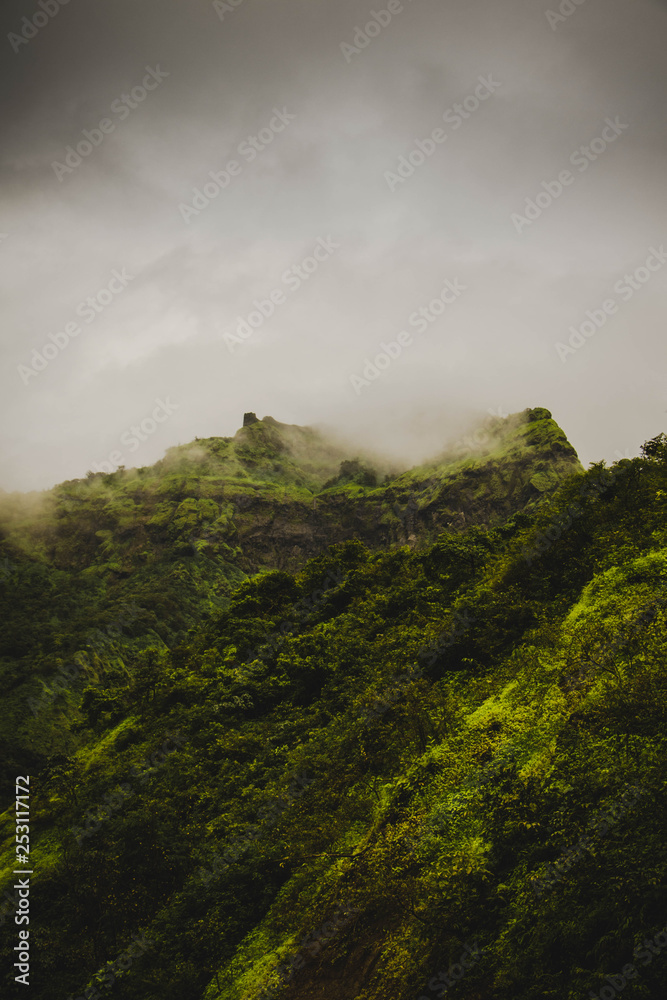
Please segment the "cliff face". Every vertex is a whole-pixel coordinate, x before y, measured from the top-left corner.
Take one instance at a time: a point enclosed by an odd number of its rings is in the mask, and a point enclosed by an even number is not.
[[[557,486],[565,476],[582,470],[575,451],[547,410],[537,408],[493,423],[482,438],[472,442],[474,451],[459,449],[443,454],[438,460],[416,468],[379,485],[360,485],[372,477],[372,471],[361,467],[355,479],[341,475],[318,489],[312,463],[303,475],[310,486],[276,495],[276,483],[255,483],[233,496],[235,541],[240,551],[239,564],[247,573],[269,566],[292,571],[331,544],[356,538],[374,550],[406,545],[413,547],[431,543],[442,532],[457,532],[471,525],[498,525]],[[286,454],[289,463],[294,453],[270,417],[256,425],[256,433],[262,432],[263,449],[242,444],[249,461],[261,472],[259,452],[267,462],[266,441],[268,437],[277,454]],[[352,466],[360,463],[344,462],[341,466]]]
[[[354,461],[315,431],[245,414],[244,427],[232,438],[210,438],[172,449],[154,467],[93,475],[63,484],[44,494],[31,515],[18,514],[9,496],[0,507],[0,525],[12,548],[67,571],[91,571],[119,580],[165,561],[198,559],[209,563],[208,572],[251,574],[264,567],[294,571],[329,545],[357,537],[373,550],[403,545],[418,546],[432,542],[440,532],[457,532],[471,525],[494,525],[539,499],[569,474],[581,470],[576,453],[547,410],[536,409],[492,422],[482,436],[458,446],[434,460],[377,485],[378,474]]]

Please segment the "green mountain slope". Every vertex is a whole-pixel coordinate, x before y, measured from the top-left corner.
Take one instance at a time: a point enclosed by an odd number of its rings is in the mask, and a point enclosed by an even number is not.
[[[0,562],[7,584],[0,596],[0,654],[7,697],[0,706],[0,732],[9,731],[27,700],[47,702],[65,662],[82,651],[89,660],[89,675],[128,670],[126,660],[146,648],[167,649],[181,641],[208,616],[222,611],[237,585],[259,570],[284,569],[295,571],[332,544],[355,538],[377,551],[403,544],[424,545],[444,531],[460,531],[467,523],[494,524],[534,502],[566,475],[580,468],[576,454],[548,412],[542,408],[495,421],[485,436],[486,447],[466,454],[453,454],[378,485],[379,474],[348,457],[316,431],[247,415],[247,424],[232,438],[209,438],[172,449],[152,467],[89,475],[36,495],[0,494]],[[23,747],[29,761],[52,745],[53,735],[38,730],[27,734]],[[0,766],[0,786],[12,779]]]
[[[543,410],[512,420],[474,463],[454,467],[455,455],[376,487],[360,465],[309,472],[323,516],[339,508],[345,536],[291,573],[278,570],[236,582],[242,561],[265,549],[235,509],[237,557],[207,551],[168,558],[193,525],[158,526],[163,535],[130,521],[120,571],[101,564],[94,521],[81,520],[79,556],[74,527],[55,534],[47,514],[6,520],[5,608],[11,619],[3,665],[3,796],[11,801],[15,773],[32,773],[31,815],[33,995],[39,999],[82,995],[139,998],[413,1000],[455,989],[461,998],[574,998],[627,982],[629,995],[658,999],[667,987],[667,962],[660,956],[665,922],[665,732],[667,565],[667,439],[649,442],[641,458],[580,471],[571,447]],[[12,808],[0,816],[3,850],[0,860],[0,915],[10,927],[14,856]],[[58,489],[85,492],[87,510],[116,501],[128,473]],[[373,503],[400,506],[394,535],[367,518]],[[141,495],[152,520],[155,502],[183,503],[172,482],[163,501],[155,483]],[[163,545],[144,565],[134,559],[140,531]],[[204,463],[182,455],[182,475],[205,485]],[[255,503],[264,504],[276,484],[257,478]],[[3,938],[2,971],[11,969],[14,933]],[[101,639],[85,631],[101,618],[115,616]],[[221,565],[231,567],[214,601],[211,588]],[[267,420],[246,428],[264,443]],[[444,519],[457,511],[466,519],[441,531]],[[127,958],[133,935],[141,936],[135,955]],[[47,671],[61,668],[59,691]],[[307,502],[285,496],[275,507]],[[265,456],[254,475],[268,475]]]
[[[454,453],[378,484],[378,474],[347,456],[311,429],[281,424],[269,417],[243,427],[234,438],[211,438],[169,449],[164,459],[152,467],[94,474],[27,497],[0,493],[0,525],[9,559],[23,555],[66,571],[85,572],[113,583],[161,564],[202,554],[216,561],[216,576],[238,578],[232,567],[249,574],[263,567],[297,569],[326,545],[356,537],[376,547],[431,539],[442,530],[477,523],[496,523],[555,487],[562,477],[581,469],[575,452],[547,410],[535,409],[495,422],[485,448],[463,455]]]

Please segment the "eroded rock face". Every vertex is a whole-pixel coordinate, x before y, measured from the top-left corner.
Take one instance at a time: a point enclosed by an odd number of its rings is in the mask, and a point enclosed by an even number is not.
[[[430,544],[441,532],[458,533],[470,525],[489,526],[502,522],[541,494],[530,483],[533,468],[531,462],[518,463],[504,479],[488,469],[471,469],[450,481],[428,480],[410,485],[399,483],[374,491],[360,491],[356,496],[339,492],[319,494],[316,501],[293,499],[278,504],[260,488],[235,509],[234,522],[237,532],[235,540],[242,554],[238,563],[245,572],[253,573],[262,568],[275,568],[296,573],[308,559],[320,554],[328,545],[357,538],[374,551],[408,544],[412,548]]]
[[[0,526],[14,532],[15,543],[31,550],[44,544],[55,568],[77,572],[94,567],[100,573],[124,579],[139,569],[160,575],[165,565],[194,555],[206,569],[204,560],[223,560],[229,579],[267,569],[294,571],[333,544],[357,538],[373,550],[430,544],[443,532],[456,533],[472,525],[493,526],[551,492],[565,476],[581,470],[576,453],[546,409],[533,409],[496,422],[469,445],[464,441],[429,463],[379,481],[373,469],[351,458],[317,431],[246,413],[243,426],[233,438],[210,438],[170,449],[155,466],[63,484],[51,491],[52,517],[45,529],[41,515],[15,529],[11,506],[0,499]]]
[[[372,549],[384,549],[399,545],[417,547],[433,543],[441,532],[457,533],[472,525],[493,527],[558,485],[562,478],[581,469],[575,451],[546,409],[534,409],[500,422],[480,453],[467,454],[407,472],[380,486],[359,478],[360,462],[342,462],[340,475],[326,481],[315,498],[309,491],[297,489],[278,498],[272,485],[256,482],[246,493],[243,506],[237,505],[234,516],[241,568],[249,574],[266,567],[296,572],[307,559],[320,554],[328,545],[356,538]]]

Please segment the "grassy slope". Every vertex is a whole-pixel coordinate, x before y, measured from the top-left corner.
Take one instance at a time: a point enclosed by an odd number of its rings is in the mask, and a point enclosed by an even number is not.
[[[22,554],[62,569],[98,574],[114,582],[166,559],[191,555],[193,547],[238,566],[253,559],[251,524],[269,513],[286,512],[289,519],[300,523],[316,510],[324,531],[331,533],[343,502],[370,533],[370,512],[401,529],[401,516],[393,507],[410,499],[426,512],[445,506],[450,514],[467,507],[473,521],[507,512],[508,499],[518,509],[580,467],[574,451],[547,410],[532,410],[498,422],[491,446],[462,459],[451,456],[437,463],[412,470],[374,490],[348,483],[322,489],[335,474],[343,455],[312,430],[281,424],[269,418],[241,429],[234,438],[209,438],[168,450],[165,458],[153,466],[66,482],[43,494],[0,496],[0,521],[9,557]]]
[[[530,505],[562,477],[580,468],[573,450],[547,410],[532,410],[495,423],[485,447],[462,458],[446,455],[437,463],[407,473],[376,489],[344,483],[324,488],[338,469],[342,455],[313,430],[278,423],[270,417],[240,430],[234,438],[210,438],[172,449],[154,466],[69,481],[41,494],[0,496],[0,570],[0,669],[5,697],[0,708],[0,734],[17,729],[23,754],[36,765],[28,749],[42,755],[53,741],[25,710],[26,700],[47,697],[58,671],[82,650],[105,673],[123,672],[127,658],[147,646],[174,645],[207,616],[224,609],[235,586],[256,570],[279,567],[294,570],[331,543],[357,537],[375,549],[434,541],[441,531],[460,530],[470,523],[500,523],[514,511]],[[0,772],[0,785],[9,780],[14,758],[6,749],[10,761]]]
[[[644,950],[635,959],[632,952],[663,927],[667,857],[663,837],[667,813],[665,797],[667,552],[664,527],[667,469],[622,462],[620,475],[532,568],[525,565],[523,539],[515,538],[500,559],[491,559],[481,580],[462,601],[468,609],[489,608],[470,630],[496,640],[503,629],[489,620],[494,589],[503,594],[515,613],[537,597],[532,621],[510,650],[468,633],[449,648],[434,678],[398,686],[393,674],[405,671],[419,647],[409,645],[409,623],[382,616],[384,630],[375,640],[383,649],[384,681],[372,685],[389,703],[397,689],[400,697],[369,727],[349,727],[346,740],[329,723],[327,789],[292,807],[296,813],[285,834],[291,877],[262,921],[211,985],[206,997],[254,998],[273,983],[282,997],[333,1000],[433,995],[426,982],[458,960],[467,942],[477,940],[484,958],[456,989],[463,998],[575,998],[607,985],[606,977],[633,960],[639,972],[633,996],[662,997],[667,971]],[[321,954],[305,939],[344,901],[360,911],[352,927],[335,936]],[[321,838],[313,834],[306,817],[331,814],[338,818]],[[539,893],[540,879],[563,857],[567,864],[555,884]],[[275,970],[296,957],[297,969],[287,987]],[[581,555],[566,585],[561,568]],[[572,855],[583,833],[590,836],[590,848]],[[327,635],[334,648],[344,622]],[[381,601],[391,601],[392,591],[383,580]],[[624,794],[630,806],[614,820]],[[559,506],[543,527],[558,523]],[[373,700],[367,689],[356,703]]]
[[[475,526],[420,548],[374,553],[349,541],[305,566],[296,577],[276,572],[244,582],[234,561],[202,553],[185,557],[178,547],[209,516],[192,490],[228,490],[230,479],[183,454],[156,472],[142,495],[131,476],[85,483],[87,514],[54,540],[50,523],[14,531],[33,545],[29,562],[19,557],[10,572],[11,614],[27,609],[3,678],[3,708],[18,725],[19,739],[3,728],[3,761],[12,775],[28,767],[37,778],[33,795],[35,984],[38,1000],[78,994],[96,969],[122,952],[134,932],[147,929],[157,943],[114,989],[125,998],[257,1000],[273,983],[279,996],[331,1000],[408,1000],[437,993],[427,984],[477,939],[484,957],[456,988],[461,998],[573,998],[598,990],[633,957],[633,948],[665,924],[665,637],[667,461],[664,454],[574,476],[538,508],[534,504],[489,531]],[[517,463],[524,473],[563,457],[562,473],[572,468],[572,456],[549,417],[538,415],[493,449],[493,476]],[[59,650],[88,652],[91,669],[32,717],[24,708],[23,670],[28,665],[35,686],[57,663]],[[128,495],[159,516],[159,504],[171,504],[159,553],[137,570],[136,522],[121,527]],[[454,479],[448,462],[386,485],[404,497]],[[539,879],[597,823],[590,846],[549,890],[537,895]],[[658,999],[667,985],[665,959],[640,968],[633,995]],[[144,779],[134,773],[174,729],[181,732],[182,745]],[[10,811],[1,815],[0,892],[12,883]],[[638,783],[638,802],[604,831],[600,813]],[[128,623],[102,645],[85,641],[93,624],[123,617]],[[122,556],[119,572],[98,563],[98,530],[112,530],[113,560]],[[286,496],[306,487],[257,479],[252,484]],[[99,529],[101,505],[115,504],[119,527]],[[286,986],[274,970],[296,955],[298,967]],[[122,782],[134,793],[117,807],[104,804]],[[332,913],[345,903],[357,912],[338,930]],[[454,492],[475,510],[467,477]],[[251,449],[265,476],[266,468],[262,437]],[[341,501],[358,489],[345,485],[327,490]],[[87,825],[93,832],[78,845],[71,831]],[[129,594],[138,601],[136,617],[124,610]],[[215,859],[227,850],[227,868],[215,873]],[[536,450],[527,460],[520,441],[527,437]],[[299,773],[313,782],[305,789],[293,783]],[[328,921],[323,948],[313,937]],[[8,937],[1,968],[11,968]],[[408,676],[412,664],[421,664],[423,676]]]
[[[207,626],[173,648],[125,652],[126,670],[112,663],[81,699],[70,694],[65,718],[56,702],[40,714],[39,728],[67,753],[46,753],[34,794],[35,943],[41,962],[35,995],[41,999],[78,992],[101,963],[120,954],[133,932],[148,928],[156,943],[121,985],[126,998],[222,997],[255,1000],[274,982],[286,997],[373,1000],[435,995],[428,982],[477,940],[484,957],[456,988],[461,998],[577,998],[631,961],[634,946],[664,926],[665,844],[665,631],[667,462],[662,458],[619,463],[613,477],[600,467],[569,481],[540,509],[518,515],[503,527],[443,537],[424,550],[372,554],[351,542],[312,562],[295,578],[277,572],[243,584]],[[548,869],[628,786],[641,784],[638,803],[601,834],[553,887],[538,896],[533,888]],[[127,777],[136,793],[77,846],[70,827],[96,823],[100,805]],[[184,743],[145,782],[131,777],[133,769],[177,728]],[[657,997],[667,984],[667,970],[655,960],[633,985],[634,996]],[[325,948],[311,937],[345,903],[358,911],[346,926],[325,928]],[[296,955],[299,967],[285,987],[274,968]],[[11,884],[11,854],[4,852],[0,887]],[[290,783],[300,771],[313,782],[304,790]],[[214,872],[215,858],[228,850],[226,869]],[[568,526],[566,512],[574,502],[582,508]],[[421,677],[407,676],[415,662],[424,667]],[[201,868],[214,874],[203,886]]]

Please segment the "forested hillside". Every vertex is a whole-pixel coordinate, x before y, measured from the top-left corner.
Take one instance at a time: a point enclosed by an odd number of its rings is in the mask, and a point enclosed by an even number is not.
[[[535,409],[494,424],[475,454],[449,452],[416,470],[384,476],[361,460],[339,454],[312,432],[265,419],[244,427],[234,439],[213,438],[171,451],[157,466],[66,482],[45,495],[1,498],[2,635],[0,922],[6,995],[22,995],[14,980],[14,778],[31,774],[31,996],[39,1000],[85,996],[134,1000],[415,1000],[449,993],[464,1000],[570,1000],[583,996],[661,998],[667,989],[666,794],[667,437],[647,442],[640,458],[581,469],[575,452],[547,410]]]

